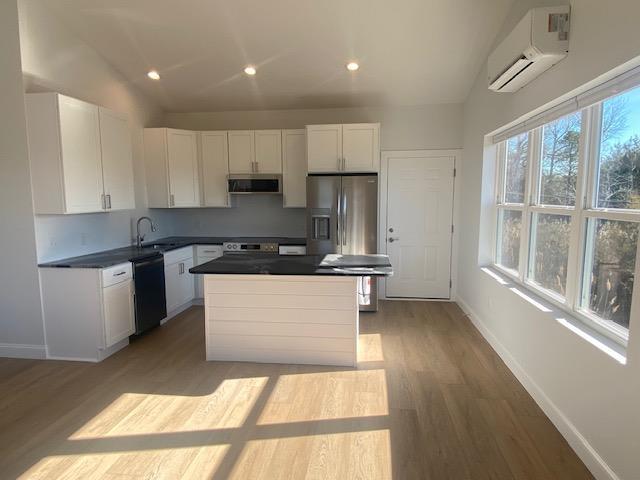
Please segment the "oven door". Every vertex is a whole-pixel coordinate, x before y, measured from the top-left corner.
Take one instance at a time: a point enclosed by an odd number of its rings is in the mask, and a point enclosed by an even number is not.
[[[228,175],[228,192],[231,194],[252,194],[256,193],[269,194],[282,194],[282,179],[281,175],[260,174],[247,174],[245,175]]]

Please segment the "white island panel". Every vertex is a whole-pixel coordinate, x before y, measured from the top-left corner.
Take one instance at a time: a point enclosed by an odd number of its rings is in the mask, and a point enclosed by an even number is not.
[[[357,366],[358,311],[357,294],[357,277],[323,276],[257,275],[213,275],[205,275],[205,323],[207,360],[245,361],[275,363],[310,364],[345,366]]]

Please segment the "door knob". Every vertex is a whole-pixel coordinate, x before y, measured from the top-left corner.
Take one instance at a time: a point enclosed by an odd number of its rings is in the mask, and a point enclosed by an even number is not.
[[[394,243],[392,242],[396,241],[400,239],[398,238],[389,237],[388,240],[389,243]]]

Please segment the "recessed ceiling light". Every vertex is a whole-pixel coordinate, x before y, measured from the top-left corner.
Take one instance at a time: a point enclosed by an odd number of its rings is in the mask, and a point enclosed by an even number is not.
[[[355,62],[351,62],[347,64],[346,67],[349,71],[355,71],[359,69],[359,64]]]
[[[160,77],[159,73],[155,70],[152,70],[147,73],[147,75],[148,77],[154,80],[159,80],[160,78]]]
[[[256,68],[252,66],[247,66],[246,68],[245,66],[244,72],[248,75],[252,76],[256,74]]]

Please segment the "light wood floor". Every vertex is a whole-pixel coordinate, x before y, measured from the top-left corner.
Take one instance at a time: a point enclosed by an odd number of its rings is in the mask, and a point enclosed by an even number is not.
[[[592,477],[555,428],[455,304],[416,302],[382,302],[379,314],[361,314],[361,351],[359,369],[281,365],[205,362],[203,310],[197,306],[100,364],[0,359],[0,478],[131,479],[135,478],[292,479],[518,479],[586,479]]]

